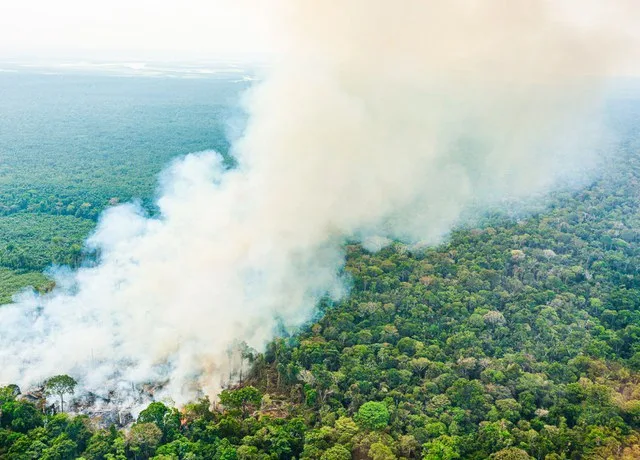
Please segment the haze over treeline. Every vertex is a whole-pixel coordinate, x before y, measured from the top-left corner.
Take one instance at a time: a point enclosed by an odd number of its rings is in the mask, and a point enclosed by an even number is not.
[[[551,1],[494,2],[454,1],[441,5],[409,0],[402,7],[383,1],[324,2],[317,4],[283,0],[273,9],[276,38],[283,50],[262,81],[246,95],[247,127],[232,150],[238,166],[228,171],[217,152],[196,153],[174,162],[162,176],[157,216],[149,217],[134,203],[108,209],[87,245],[100,251],[100,263],[60,277],[56,290],[44,296],[25,294],[14,304],[0,309],[0,360],[3,380],[30,386],[53,374],[68,373],[77,378],[83,388],[99,392],[107,388],[162,381],[167,395],[182,403],[202,391],[214,395],[229,372],[228,351],[243,342],[260,350],[279,331],[298,327],[310,318],[320,298],[340,299],[347,291],[342,274],[345,241],[360,240],[379,245],[391,239],[424,246],[441,242],[465,213],[481,210],[505,199],[522,199],[548,190],[596,167],[607,138],[599,119],[605,80],[616,68],[632,42],[615,26],[638,12],[633,4],[602,5],[602,14],[588,21],[573,21],[571,9],[560,9]]]

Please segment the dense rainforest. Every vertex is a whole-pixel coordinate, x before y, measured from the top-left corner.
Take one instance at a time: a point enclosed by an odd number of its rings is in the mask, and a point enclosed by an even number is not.
[[[186,459],[246,460],[451,459],[640,459],[640,141],[636,135],[638,101],[628,100],[615,107],[613,119],[624,141],[604,172],[581,188],[554,192],[535,213],[494,212],[475,224],[457,228],[440,246],[417,250],[398,243],[374,253],[355,243],[345,246],[350,293],[340,303],[322,302],[316,317],[300,330],[276,338],[263,352],[245,350],[249,368],[213,401],[205,399],[177,408],[159,400],[151,403],[134,419],[121,420],[80,415],[72,394],[75,382],[67,376],[52,376],[40,394],[11,385],[0,388],[0,458],[61,460]],[[78,266],[86,255],[82,243],[105,207],[136,198],[152,213],[154,177],[170,158],[190,151],[213,148],[225,153],[229,145],[221,119],[228,117],[233,84],[223,81],[191,83],[187,91],[175,80],[127,80],[131,92],[125,94],[122,81],[37,76],[9,82],[11,89],[23,84],[22,92],[3,92],[7,116],[0,120],[0,305],[26,285],[45,291],[54,285],[41,271],[52,265]],[[61,111],[58,99],[75,87],[68,108]],[[201,104],[204,93],[212,95],[210,104]],[[60,84],[56,91],[50,91],[53,79]],[[72,135],[56,138],[63,128]]]
[[[153,201],[158,175],[172,158],[192,152],[213,149],[227,156],[230,141],[244,118],[236,100],[248,84],[225,78],[186,80],[166,78],[131,78],[71,73],[45,75],[7,72],[0,74],[0,175],[0,304],[9,302],[13,294],[25,285],[46,291],[52,283],[40,273],[51,266],[76,265],[80,262],[83,243],[106,207],[133,200],[138,201],[150,212],[154,212]]]
[[[153,401],[128,428],[104,427],[86,416],[42,411],[42,402],[21,395],[12,385],[0,391],[0,457],[15,459],[253,459],[385,460],[406,458],[439,459],[640,459],[640,156],[628,153],[617,158],[617,166],[582,189],[554,193],[544,211],[517,218],[497,213],[486,217],[481,225],[457,229],[442,246],[414,251],[399,243],[372,254],[357,244],[348,245],[346,269],[352,284],[350,295],[341,302],[321,305],[317,318],[296,334],[275,339],[263,353],[250,353],[251,371],[242,382],[226,389],[215,404],[206,399],[178,409]]]

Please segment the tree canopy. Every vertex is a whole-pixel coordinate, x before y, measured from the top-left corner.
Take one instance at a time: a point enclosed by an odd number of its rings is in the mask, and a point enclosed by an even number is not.
[[[58,375],[48,379],[45,383],[45,392],[50,395],[56,395],[60,397],[60,411],[64,412],[64,394],[73,394],[77,383],[73,378],[67,375]]]

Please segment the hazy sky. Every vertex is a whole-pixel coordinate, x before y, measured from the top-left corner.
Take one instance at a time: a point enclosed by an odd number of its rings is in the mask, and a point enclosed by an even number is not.
[[[134,55],[156,53],[181,56],[211,55],[216,53],[265,52],[271,51],[266,32],[266,21],[257,6],[259,0],[22,0],[3,2],[0,17],[0,55],[6,55],[27,53],[44,57],[55,54],[102,55],[110,52]]]
[[[265,12],[268,7],[270,16],[278,15],[277,2],[269,0],[6,0],[0,0],[0,57],[28,56],[42,58],[55,57],[109,58],[118,57],[131,59],[155,57],[180,60],[198,57],[211,57],[223,53],[265,53],[277,51],[270,37],[269,24]],[[627,52],[618,74],[640,74],[640,30],[636,27],[640,16],[640,0],[558,0],[555,5],[574,23],[588,23],[602,20],[607,7],[625,5],[625,13],[614,20],[615,28],[630,34],[629,40],[634,42]]]

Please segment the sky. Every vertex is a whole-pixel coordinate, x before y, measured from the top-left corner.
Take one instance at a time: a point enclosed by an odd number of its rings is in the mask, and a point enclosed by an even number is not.
[[[270,18],[279,17],[275,0],[21,0],[17,1],[5,0],[0,10],[0,58],[13,57],[107,59],[146,59],[187,60],[239,54],[264,55],[279,52],[273,38],[278,35],[277,30],[270,30]],[[634,44],[615,73],[619,75],[640,75],[640,31],[636,24],[640,15],[640,0],[558,0],[554,5],[576,24],[600,21],[612,5],[625,7],[626,13],[618,16],[613,22],[616,29],[622,30]]]
[[[106,56],[111,54],[134,58],[138,55],[159,55],[163,57],[200,57],[218,54],[259,53],[271,52],[267,22],[260,6],[267,4],[258,0],[84,0],[21,0],[3,2],[0,18],[0,56],[27,55],[46,57],[54,55]]]

